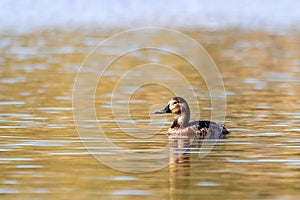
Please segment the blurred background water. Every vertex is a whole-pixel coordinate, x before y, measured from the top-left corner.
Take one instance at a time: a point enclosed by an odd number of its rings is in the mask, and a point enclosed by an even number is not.
[[[178,0],[166,0],[153,3],[149,0],[144,1],[132,0],[128,1],[116,0],[104,0],[100,1],[92,0],[83,1],[79,0],[64,0],[54,3],[49,0],[43,0],[39,1],[31,0],[16,1],[2,0],[0,9],[1,29],[16,29],[22,31],[29,31],[33,28],[44,28],[48,29],[52,26],[58,26],[72,28],[69,26],[76,26],[81,28],[93,27],[98,26],[104,28],[108,27],[113,28],[119,27],[126,28],[134,28],[138,26],[160,26],[172,28],[193,29],[197,28],[213,30],[239,26],[248,29],[260,29],[260,28],[279,31],[285,28],[298,28],[296,25],[300,23],[299,2],[294,0],[278,0],[274,1],[270,0],[259,1],[217,0],[208,1],[202,0],[192,0],[185,2]]]
[[[185,199],[299,199],[300,193],[300,135],[299,87],[300,81],[300,2],[291,0],[281,1],[237,1],[233,0],[195,1],[123,1],[119,0],[105,1],[73,1],[65,0],[54,2],[49,0],[35,1],[31,0],[17,1],[1,0],[0,5],[0,163],[0,191],[1,199],[51,199],[55,198],[92,199],[138,199],[142,198]],[[226,91],[226,115],[225,124],[232,133],[203,159],[198,159],[198,147],[192,147],[181,163],[172,164],[154,172],[135,174],[118,171],[104,165],[87,152],[75,129],[72,102],[73,87],[77,72],[87,54],[98,44],[110,36],[128,28],[136,28],[143,26],[158,26],[175,29],[181,31],[201,44],[205,48],[220,70]],[[162,106],[174,95],[160,85],[146,85],[136,90],[134,94],[127,93],[133,88],[128,88],[115,95],[117,103],[112,105],[111,100],[114,87],[122,75],[134,67],[147,63],[158,63],[167,65],[179,71],[191,84],[197,100],[188,103],[199,106],[200,112],[194,112],[193,118],[209,119],[213,108],[210,101],[210,95],[205,82],[202,77],[195,74],[189,63],[175,55],[153,50],[139,50],[117,59],[103,75],[95,92],[95,105],[97,120],[110,140],[128,152],[145,152],[165,146],[168,142],[164,134],[169,124],[159,118],[155,118],[154,129],[148,129],[148,124],[153,123],[149,112],[153,110],[153,105]],[[151,138],[137,138],[125,134],[117,125],[111,108],[121,109],[118,123],[128,124],[127,113],[124,108],[129,108],[131,120],[147,132],[160,131]],[[107,154],[117,161],[114,150],[106,148],[104,140],[87,137],[82,141],[87,143],[104,145],[93,150],[94,154]],[[116,56],[119,49],[119,45],[107,47],[95,54],[100,60],[112,56]],[[169,74],[157,74],[158,78],[177,81],[178,77],[166,76]],[[85,72],[87,77],[99,72],[92,68]],[[139,76],[147,76],[141,72],[132,75],[131,83]],[[153,39],[158,42],[163,39],[162,34]],[[139,43],[139,37],[126,43]]]

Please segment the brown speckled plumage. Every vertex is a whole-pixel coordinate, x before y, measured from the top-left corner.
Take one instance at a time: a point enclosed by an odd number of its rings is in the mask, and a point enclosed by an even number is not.
[[[173,97],[168,103],[168,104],[163,110],[155,112],[155,114],[171,113],[175,115],[174,121],[168,130],[167,135],[170,138],[187,138],[202,139],[206,138],[213,139],[223,139],[229,132],[225,127],[225,126],[217,122],[213,122],[205,120],[191,121],[190,123],[190,110],[187,102],[183,98],[179,97]]]

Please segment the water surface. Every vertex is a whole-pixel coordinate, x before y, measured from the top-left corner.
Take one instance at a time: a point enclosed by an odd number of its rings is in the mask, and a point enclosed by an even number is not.
[[[81,141],[74,126],[72,100],[72,92],[76,73],[87,53],[108,35],[97,31],[78,31],[68,32],[55,30],[38,32],[31,34],[2,34],[0,45],[0,63],[1,67],[0,80],[0,127],[1,135],[0,152],[0,193],[4,199],[51,199],[64,197],[75,199],[125,199],[140,198],[151,199],[155,198],[168,199],[274,199],[298,199],[300,194],[300,153],[300,125],[299,87],[300,79],[300,46],[299,33],[293,31],[283,35],[270,34],[262,31],[245,32],[236,30],[213,32],[194,31],[186,33],[204,46],[218,65],[226,90],[227,108],[225,124],[231,132],[228,138],[218,144],[208,156],[199,159],[197,146],[190,149],[182,160],[156,171],[147,173],[125,173],[108,167],[94,158],[85,148],[83,142],[105,143],[105,141],[89,137]],[[107,137],[117,145],[129,151],[151,151],[165,146],[168,142],[164,134],[169,124],[159,118],[155,118],[150,130],[148,124],[153,122],[149,113],[154,109],[153,105],[163,106],[173,95],[170,91],[159,85],[152,84],[144,86],[135,91],[128,102],[129,88],[124,88],[123,92],[115,94],[118,101],[115,105],[110,102],[114,86],[122,75],[134,66],[148,62],[164,63],[177,69],[191,82],[198,100],[188,103],[200,106],[200,113],[193,112],[192,118],[209,119],[212,109],[209,93],[203,79],[195,74],[188,63],[173,55],[151,50],[140,50],[118,59],[99,81],[99,85],[95,92],[97,121],[101,126]],[[129,108],[131,119],[138,126],[150,134],[154,131],[159,131],[150,138],[136,138],[122,132],[116,123],[128,124],[124,107]],[[115,55],[118,47],[109,46],[96,56]],[[106,154],[114,156],[115,151],[104,147],[94,149],[94,154]],[[115,121],[111,108],[122,110],[119,121]],[[177,77],[158,75],[158,78],[167,78],[174,81]],[[133,74],[131,81],[144,74]],[[86,71],[87,76],[97,72]],[[134,127],[131,133],[135,133]]]

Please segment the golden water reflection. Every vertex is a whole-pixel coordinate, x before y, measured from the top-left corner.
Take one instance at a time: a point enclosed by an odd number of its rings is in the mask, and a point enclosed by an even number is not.
[[[1,62],[0,85],[1,92],[0,101],[0,125],[1,135],[0,152],[0,194],[6,199],[29,199],[34,196],[46,199],[60,198],[63,194],[66,198],[88,199],[105,198],[115,198],[130,199],[134,198],[193,199],[201,198],[206,199],[298,199],[300,192],[299,174],[300,164],[299,110],[300,56],[300,46],[299,33],[291,31],[281,35],[272,34],[261,31],[247,32],[233,29],[222,31],[210,32],[198,31],[185,33],[203,45],[219,67],[226,88],[227,102],[226,124],[231,132],[227,139],[218,144],[209,155],[202,159],[198,158],[198,147],[192,147],[180,161],[157,171],[141,174],[124,173],[110,168],[101,163],[87,152],[74,127],[72,101],[72,91],[76,73],[86,55],[92,48],[109,35],[95,31],[83,31],[65,32],[60,30],[40,32],[29,34],[2,33],[0,45]],[[194,113],[192,118],[210,119],[211,105],[208,90],[202,78],[196,75],[185,61],[173,55],[163,54],[159,52],[142,50],[121,58],[113,64],[112,69],[103,76],[95,93],[97,118],[108,138],[114,140],[114,144],[133,151],[158,149],[168,144],[164,132],[169,124],[156,118],[155,130],[163,130],[149,138],[134,143],[132,137],[123,133],[115,122],[111,110],[113,106],[129,106],[131,116],[135,124],[149,132],[154,131],[146,128],[151,121],[149,110],[152,105],[163,105],[173,94],[159,85],[151,84],[138,89],[127,104],[128,93],[119,94],[117,105],[110,103],[113,87],[122,73],[134,66],[147,62],[165,63],[179,70],[191,83],[200,103],[200,113]],[[103,54],[114,54],[114,48],[107,49]],[[93,153],[100,154],[104,152],[99,148]],[[190,101],[191,105],[198,103]]]

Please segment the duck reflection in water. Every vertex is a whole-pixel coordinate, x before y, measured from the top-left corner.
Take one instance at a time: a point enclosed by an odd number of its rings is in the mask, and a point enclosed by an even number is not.
[[[155,112],[155,114],[166,114],[171,113],[175,115],[175,117],[172,124],[169,128],[166,134],[170,141],[170,160],[169,171],[170,193],[173,194],[176,189],[182,185],[181,181],[185,181],[189,180],[190,174],[190,163],[191,147],[195,146],[196,148],[200,146],[202,142],[206,141],[206,144],[213,146],[218,139],[223,139],[229,132],[224,126],[218,122],[214,122],[205,120],[190,121],[190,109],[188,103],[181,97],[173,97],[168,103],[166,107],[159,111]],[[183,180],[179,179],[183,176]],[[213,142],[209,144],[211,140]]]

